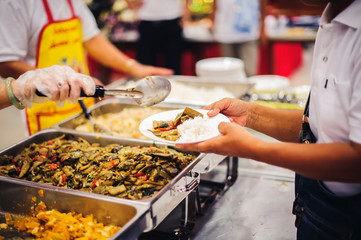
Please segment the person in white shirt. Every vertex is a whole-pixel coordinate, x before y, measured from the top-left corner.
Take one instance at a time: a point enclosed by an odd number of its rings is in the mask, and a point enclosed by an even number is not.
[[[233,57],[241,59],[244,63],[247,76],[251,76],[257,74],[258,54],[258,41],[260,34],[260,4],[259,0],[214,0],[214,13],[212,14],[214,23],[213,28],[213,33],[214,39],[220,43],[222,51],[222,55],[225,57]]]
[[[129,7],[137,11],[137,16],[140,21],[138,27],[139,38],[137,42],[136,58],[140,63],[157,66],[158,62],[158,56],[163,53],[165,67],[173,70],[176,75],[181,75],[181,59],[184,46],[182,19],[185,6],[183,0],[127,0]]]
[[[290,169],[296,172],[296,198],[294,204],[293,212],[296,216],[297,235],[298,239],[361,239],[361,102],[361,0],[319,0],[310,1],[302,0],[308,4],[321,4],[329,2],[322,14],[315,44],[313,63],[311,73],[311,88],[309,101],[303,115],[301,111],[287,111],[270,109],[256,104],[234,99],[223,99],[206,107],[209,116],[214,116],[219,113],[223,113],[231,119],[232,123],[221,123],[218,127],[221,135],[203,142],[191,144],[176,144],[177,148],[195,151],[247,158]],[[266,134],[282,142],[269,142],[263,141],[253,136],[243,127],[248,127]]]
[[[174,72],[168,69],[150,66],[141,64],[130,58],[118,49],[105,38],[101,34],[97,26],[93,16],[85,4],[83,0],[2,0],[0,3],[0,18],[1,22],[0,29],[0,75],[4,77],[12,76],[17,77],[28,70],[33,70],[36,65],[37,51],[40,34],[45,25],[49,23],[48,17],[44,8],[47,4],[54,21],[60,21],[77,17],[81,20],[82,36],[81,41],[86,52],[100,63],[116,70],[123,71],[134,77],[143,77],[149,75],[170,75]]]
[[[26,71],[58,65],[66,65],[81,73],[89,74],[85,53],[87,53],[100,63],[116,70],[123,71],[134,77],[144,77],[148,75],[173,75],[173,70],[141,64],[135,60],[130,58],[118,49],[100,34],[93,16],[83,0],[1,0],[0,5],[0,76],[5,77],[18,77]],[[32,108],[25,110],[27,130],[29,134],[33,134],[43,129],[51,126],[81,111],[80,105],[67,103],[60,109],[52,102],[38,104],[33,104]],[[93,100],[88,98],[84,100],[87,107],[92,104]]]

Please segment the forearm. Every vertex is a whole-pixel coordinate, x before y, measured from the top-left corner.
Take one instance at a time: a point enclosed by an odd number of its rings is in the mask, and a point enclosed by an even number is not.
[[[90,55],[100,63],[108,67],[118,70],[128,72],[129,62],[130,58],[119,50],[104,37],[100,34],[99,34],[84,43],[84,47]]]
[[[304,176],[309,177],[314,179],[346,182],[361,182],[361,145],[353,143],[338,143],[316,144],[277,143],[260,141],[251,151],[251,158],[270,164],[290,169]]]
[[[12,105],[12,104],[7,94],[5,86],[5,82],[0,82],[0,109],[2,109]]]
[[[248,106],[247,121],[246,126],[260,132],[275,138],[281,141],[293,142],[297,142],[299,133],[302,127],[302,111],[298,111],[277,110],[266,107],[253,103],[249,103]]]
[[[8,62],[4,62],[0,63],[0,75],[5,78],[8,77],[12,77],[16,79],[22,74],[30,70],[34,70],[36,68],[24,62],[20,61],[10,61]]]

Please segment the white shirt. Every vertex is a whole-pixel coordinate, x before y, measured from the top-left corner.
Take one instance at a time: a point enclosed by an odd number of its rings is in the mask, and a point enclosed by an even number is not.
[[[183,9],[184,9],[182,0],[144,0],[144,2],[142,6],[138,11],[138,18],[141,20],[153,21],[166,20],[170,20],[175,19],[181,17],[183,13]]]
[[[214,28],[214,38],[218,41],[224,43],[240,43],[258,39],[260,32],[260,5],[258,0],[216,0],[216,8]]]
[[[22,61],[26,62],[30,65],[35,66],[36,60],[37,43],[39,38],[39,33],[48,20],[43,4],[41,0],[0,0],[0,62],[11,61]],[[99,33],[94,17],[82,0],[72,0],[72,2],[75,13],[80,19],[82,23],[83,41],[89,40],[90,39]],[[71,19],[71,11],[68,2],[65,0],[48,0],[48,1],[54,20]]]
[[[361,144],[361,0],[355,0],[351,5],[332,20],[330,22],[330,4],[326,7],[325,11],[322,15],[315,45],[312,69],[311,72],[311,91],[309,120],[312,131],[317,139],[317,143],[347,142],[351,141]],[[341,196],[353,195],[361,192],[361,184],[354,184],[334,182],[323,182],[334,193]]]

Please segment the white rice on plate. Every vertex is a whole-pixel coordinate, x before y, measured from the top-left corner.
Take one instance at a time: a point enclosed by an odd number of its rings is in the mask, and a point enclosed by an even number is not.
[[[190,119],[186,121],[177,128],[180,135],[180,138],[175,141],[178,142],[183,142],[181,143],[190,142],[197,142],[205,140],[216,136],[219,135],[218,126],[215,126],[214,122],[210,121],[210,119],[208,118],[203,118],[199,116],[192,119]]]

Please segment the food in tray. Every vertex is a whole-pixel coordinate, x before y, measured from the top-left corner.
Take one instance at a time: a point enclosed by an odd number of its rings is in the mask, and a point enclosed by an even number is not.
[[[143,199],[154,195],[158,192],[192,161],[197,157],[197,156],[180,152],[168,147],[161,148],[156,146],[151,145],[148,147],[132,146],[125,146],[118,144],[112,144],[105,146],[101,146],[97,143],[92,144],[82,138],[75,140],[68,139],[64,135],[57,138],[37,144],[33,143],[15,156],[0,155],[0,175],[2,175],[68,188],[97,193],[130,199]]]
[[[194,119],[195,117],[199,117],[203,118],[203,114],[196,111],[196,110],[187,107],[182,111],[184,112],[179,113],[174,120],[168,121],[153,121],[153,129],[150,130],[154,135],[171,141],[176,141],[180,136],[180,135],[177,128],[186,121],[190,119]]]
[[[142,120],[150,116],[165,110],[158,108],[154,108],[150,107],[146,108],[130,107],[132,108],[124,108],[119,112],[111,113],[107,113],[100,115],[94,115],[93,119],[95,123],[105,127],[110,130],[113,134],[118,135],[124,137],[146,139],[146,137],[141,134],[138,128],[139,125]],[[76,126],[75,130],[85,132],[94,132],[94,128],[90,121],[84,118],[81,118],[75,123],[77,127]]]
[[[113,236],[118,231],[122,228],[112,225],[104,225],[103,223],[99,223],[92,215],[83,216],[82,214],[78,214],[74,212],[62,213],[54,209],[48,210],[44,202],[40,202],[37,206],[33,206],[31,210],[31,214],[27,216],[13,216],[9,213],[6,213],[5,217],[6,223],[0,224],[2,229],[13,228],[20,232],[26,232],[32,234],[30,235],[35,237],[30,239],[90,239],[107,239]]]

